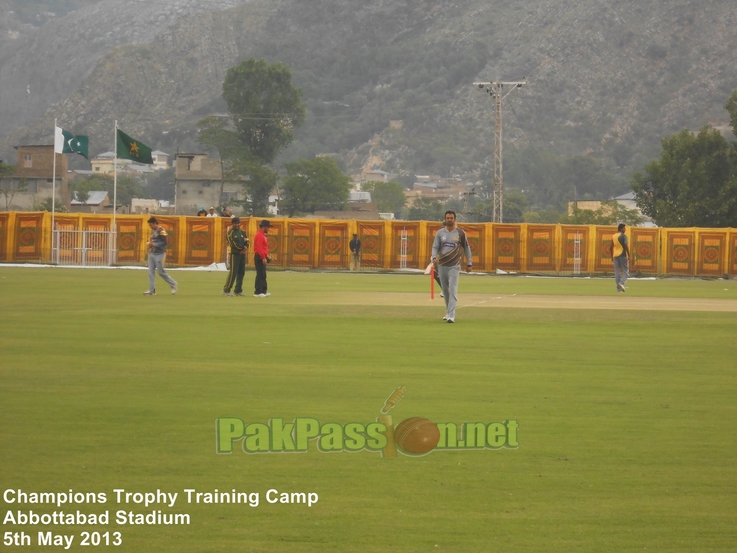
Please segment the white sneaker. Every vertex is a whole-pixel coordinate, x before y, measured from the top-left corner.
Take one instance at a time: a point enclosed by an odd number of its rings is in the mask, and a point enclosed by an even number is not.
[[[447,318],[447,323],[455,323],[454,319],[452,318]]]
[[[178,290],[177,284],[176,281],[173,287],[172,285],[171,292],[172,294],[176,294]]]
[[[445,321],[449,320],[448,319],[447,315],[445,316],[444,316],[442,320]]]
[[[156,291],[154,290],[149,290],[145,292],[142,294],[145,295],[151,296],[156,295]]]
[[[267,292],[267,293],[261,295],[264,297],[269,297],[271,294]]]
[[[441,298],[445,296],[444,295],[443,292],[439,292],[441,293],[439,294]]]

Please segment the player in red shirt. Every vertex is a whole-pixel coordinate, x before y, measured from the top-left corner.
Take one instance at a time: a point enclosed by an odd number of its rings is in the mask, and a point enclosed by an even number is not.
[[[266,236],[271,225],[268,220],[262,220],[259,224],[259,229],[254,238],[254,259],[256,272],[254,297],[267,297],[271,295],[267,290],[266,264],[271,262],[272,258],[268,254],[269,251]]]

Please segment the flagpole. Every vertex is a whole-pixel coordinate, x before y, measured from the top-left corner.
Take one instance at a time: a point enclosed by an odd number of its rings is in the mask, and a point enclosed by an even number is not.
[[[51,254],[51,262],[53,262],[53,254],[55,216],[55,194],[56,172],[56,136],[57,120],[55,117],[54,124],[54,138],[53,157],[53,164],[52,187],[52,214],[51,237],[51,246],[50,250]]]
[[[118,261],[114,259],[112,253],[117,251],[117,230],[116,223],[117,201],[117,130],[118,128],[116,119],[115,121],[115,133],[113,150],[114,156],[114,191],[113,214],[113,226],[112,230],[113,242],[111,246],[111,264]]]

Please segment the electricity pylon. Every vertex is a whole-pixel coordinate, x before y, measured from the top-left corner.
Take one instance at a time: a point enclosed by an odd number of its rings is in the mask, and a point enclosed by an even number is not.
[[[494,138],[495,142],[494,163],[493,202],[492,222],[503,223],[503,171],[502,138],[503,121],[502,114],[502,100],[508,96],[511,92],[528,84],[524,76],[522,81],[508,82],[497,81],[485,82],[475,82],[474,84],[488,93],[495,101],[495,127]],[[504,94],[504,87],[508,87],[508,91]]]

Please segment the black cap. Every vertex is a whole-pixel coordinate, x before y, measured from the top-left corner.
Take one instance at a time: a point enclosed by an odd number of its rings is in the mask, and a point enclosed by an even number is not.
[[[263,220],[259,223],[259,227],[270,227],[271,225],[270,221],[266,220]]]
[[[240,224],[240,218],[238,217],[233,217],[231,221],[232,224]]]

